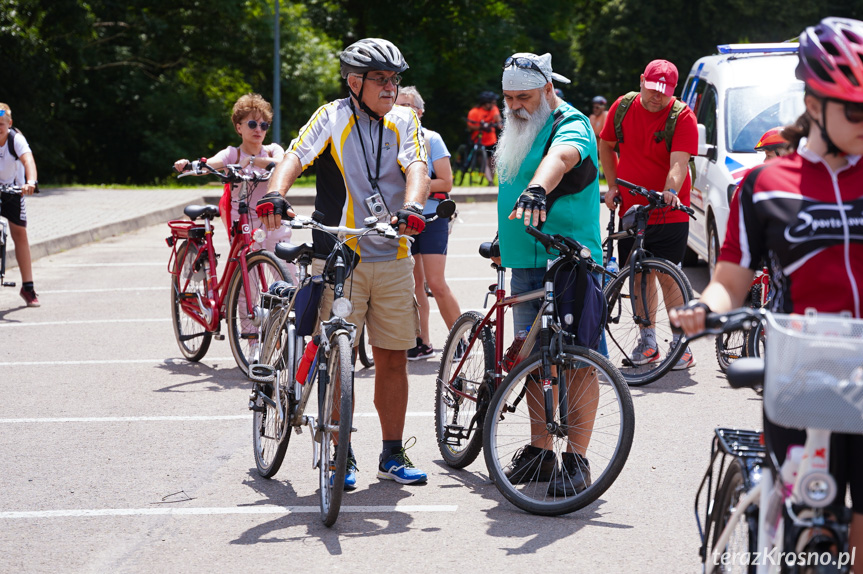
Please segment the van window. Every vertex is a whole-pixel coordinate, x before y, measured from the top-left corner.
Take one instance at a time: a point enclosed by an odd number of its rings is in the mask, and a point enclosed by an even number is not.
[[[772,128],[791,124],[804,112],[803,82],[794,81],[786,84],[771,84],[729,89],[726,98],[726,128],[728,150],[732,152],[754,152],[753,148],[765,132]]]
[[[706,81],[695,76],[691,76],[688,80],[683,92],[683,100],[695,113],[697,115],[699,110],[703,94],[707,85]]]
[[[697,113],[697,122],[705,126],[706,136],[706,143],[710,145],[716,145],[717,139],[716,129],[717,119],[717,92],[715,88],[705,82],[704,85],[708,87],[704,91],[699,111]]]

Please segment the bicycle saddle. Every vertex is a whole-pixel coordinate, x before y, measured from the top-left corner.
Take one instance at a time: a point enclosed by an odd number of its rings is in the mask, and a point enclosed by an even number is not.
[[[219,206],[214,205],[206,205],[202,206],[198,205],[189,205],[184,210],[184,214],[194,221],[202,217],[206,219],[212,219],[220,216]]]
[[[275,245],[274,253],[277,257],[287,262],[294,262],[302,256],[305,255],[312,255],[314,252],[313,247],[311,243],[304,243],[299,245],[295,245],[287,242],[282,242]]]

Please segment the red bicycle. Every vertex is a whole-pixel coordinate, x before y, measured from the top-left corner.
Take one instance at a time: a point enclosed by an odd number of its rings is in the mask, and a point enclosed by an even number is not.
[[[260,344],[260,329],[267,311],[260,306],[261,294],[267,293],[270,285],[277,281],[290,281],[285,265],[269,251],[254,249],[247,198],[256,185],[269,179],[269,175],[245,174],[238,165],[228,165],[224,174],[211,167],[203,159],[189,165],[193,170],[179,175],[215,175],[225,183],[239,186],[239,221],[234,224],[228,261],[220,279],[216,275],[218,255],[213,244],[213,219],[220,217],[219,207],[212,205],[190,205],[183,210],[190,220],[173,220],[168,222],[172,235],[165,240],[172,251],[168,265],[172,287],[172,322],[179,347],[185,358],[191,361],[199,361],[204,357],[213,338],[223,341],[224,337],[220,330],[222,318],[226,319],[230,347],[238,366],[247,374],[249,364],[257,360]]]

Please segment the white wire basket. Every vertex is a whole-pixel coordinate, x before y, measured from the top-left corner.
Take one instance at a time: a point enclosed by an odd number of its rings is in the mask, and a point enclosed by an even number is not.
[[[768,419],[781,426],[800,429],[809,428],[822,429],[840,433],[863,434],[863,320],[837,315],[818,314],[808,309],[806,315],[780,315],[768,314],[764,332],[766,366],[764,392],[764,408]]]

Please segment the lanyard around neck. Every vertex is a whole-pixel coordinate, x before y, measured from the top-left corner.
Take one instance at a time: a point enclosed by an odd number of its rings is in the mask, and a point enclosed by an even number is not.
[[[355,123],[363,154],[363,158],[367,169],[367,177],[374,191],[380,192],[378,184],[380,172],[382,145],[382,140],[384,125],[383,117],[379,121],[379,138],[376,159],[376,169],[374,179],[372,176],[360,127],[359,117],[354,106],[353,101],[350,102],[352,112],[354,117]],[[369,117],[369,122],[370,142],[373,143],[371,129],[371,117]]]

